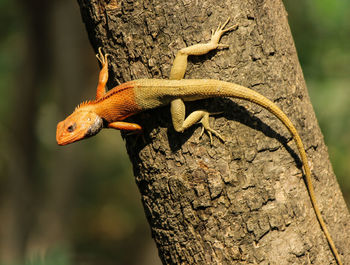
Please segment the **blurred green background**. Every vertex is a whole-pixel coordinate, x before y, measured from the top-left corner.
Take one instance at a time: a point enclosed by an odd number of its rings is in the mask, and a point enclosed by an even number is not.
[[[75,264],[98,265],[121,264],[160,264],[144,213],[123,142],[117,131],[103,130],[100,135],[82,143],[60,148],[55,143],[56,122],[72,110],[77,103],[94,95],[98,73],[98,65],[91,47],[75,1],[62,0],[58,1],[32,0],[0,0],[0,221],[0,265],[24,264],[20,257],[25,257],[25,264],[66,265]],[[350,129],[350,96],[349,92],[350,72],[350,0],[311,0],[303,1],[289,0],[284,2],[288,12],[291,27],[312,101],[329,150],[330,158],[347,202],[350,203]]]

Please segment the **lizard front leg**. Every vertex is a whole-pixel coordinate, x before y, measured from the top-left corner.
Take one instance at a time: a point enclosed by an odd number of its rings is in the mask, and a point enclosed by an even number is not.
[[[136,133],[138,133],[142,132],[142,127],[139,125],[135,123],[124,122],[120,121],[116,121],[116,122],[109,123],[107,126],[108,128],[112,128],[114,129],[128,131]]]
[[[170,78],[174,80],[178,80],[183,78],[187,67],[187,59],[189,55],[202,55],[207,53],[212,50],[222,48],[227,48],[228,45],[219,43],[221,36],[226,32],[236,29],[237,25],[232,26],[226,29],[225,28],[229,21],[228,18],[223,25],[219,25],[215,32],[212,31],[211,39],[208,43],[202,44],[198,44],[187,47],[180,50],[177,54],[174,61],[171,69]],[[177,132],[182,132],[196,123],[199,122],[203,125],[201,135],[202,135],[205,129],[209,135],[212,144],[212,134],[214,134],[223,141],[223,137],[217,132],[210,127],[209,122],[209,115],[210,115],[207,111],[203,110],[193,111],[185,120],[185,105],[182,99],[176,99],[171,102],[171,110],[172,120],[174,128]]]
[[[107,57],[110,55],[108,54],[103,55],[101,47],[99,47],[98,52],[98,54],[96,54],[96,58],[100,61],[102,67],[99,74],[99,79],[96,94],[96,99],[100,99],[106,92],[106,91],[105,87],[108,80],[108,61]]]

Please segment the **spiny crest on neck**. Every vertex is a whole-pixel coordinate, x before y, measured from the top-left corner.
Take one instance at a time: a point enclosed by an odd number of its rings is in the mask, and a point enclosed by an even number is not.
[[[96,101],[90,102],[88,104],[97,103],[104,100],[109,98],[113,96],[126,90],[131,89],[135,87],[135,83],[134,81],[130,81],[125,83],[124,83],[117,86],[110,90],[106,93],[100,98],[95,100]]]
[[[110,90],[102,96],[102,97],[95,100],[90,100],[84,101],[78,105],[75,109],[75,111],[83,107],[89,106],[107,99],[114,95],[122,92],[126,90],[131,89],[135,87],[135,83],[134,81],[131,81],[127,82],[117,86]]]
[[[87,100],[82,102],[75,108],[75,112],[76,111],[81,108],[89,105],[92,105],[94,101],[90,100]]]

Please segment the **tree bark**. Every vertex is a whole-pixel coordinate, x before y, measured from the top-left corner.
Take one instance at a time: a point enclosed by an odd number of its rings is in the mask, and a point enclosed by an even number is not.
[[[317,221],[302,176],[301,162],[295,145],[284,126],[270,113],[253,104],[233,99],[211,99],[187,104],[189,110],[204,108],[212,112],[223,112],[211,123],[226,139],[225,144],[215,138],[212,147],[207,136],[199,139],[200,127],[191,128],[182,134],[176,133],[172,127],[169,108],[157,109],[135,116],[131,120],[143,125],[145,142],[142,137],[126,136],[126,143],[145,210],[160,257],[164,264],[316,264],[335,264],[333,256]],[[183,47],[210,40],[210,31],[231,16],[231,24],[239,24],[239,29],[223,37],[221,43],[229,44],[229,49],[211,52],[203,56],[191,58],[185,78],[210,78],[234,82],[253,89],[275,102],[290,117],[303,139],[312,171],[317,200],[328,227],[345,264],[350,263],[350,235],[348,226],[350,217],[329,161],[326,147],[311,105],[288,24],[286,12],[281,1],[186,1],[138,0],[118,1],[78,0],[90,40],[95,50],[100,46],[113,56],[110,67],[110,88],[117,84],[117,79],[122,82],[142,78],[168,78],[172,62],[177,51]]]

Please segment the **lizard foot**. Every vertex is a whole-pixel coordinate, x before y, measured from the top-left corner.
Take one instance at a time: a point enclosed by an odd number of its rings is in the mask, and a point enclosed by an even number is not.
[[[102,48],[103,47],[99,47],[98,50],[98,54],[96,54],[96,58],[98,59],[102,66],[103,67],[108,64],[108,62],[107,57],[111,55],[107,53],[103,55]]]
[[[231,31],[237,28],[238,26],[238,24],[236,24],[230,27],[225,29],[226,26],[230,20],[230,18],[228,18],[225,23],[221,26],[221,24],[220,23],[218,27],[215,32],[212,30],[211,40],[210,42],[215,45],[217,45],[218,50],[219,49],[226,48],[230,47],[226,44],[219,44],[219,41],[222,35],[226,32]]]
[[[206,113],[200,121],[201,125],[202,123],[202,129],[199,138],[201,138],[205,130],[208,134],[210,139],[211,146],[213,143],[213,139],[212,135],[214,134],[217,137],[223,142],[225,142],[225,140],[223,136],[219,133],[210,127],[209,120],[209,113]],[[219,113],[210,113],[213,115],[218,114],[222,113],[221,112]]]

